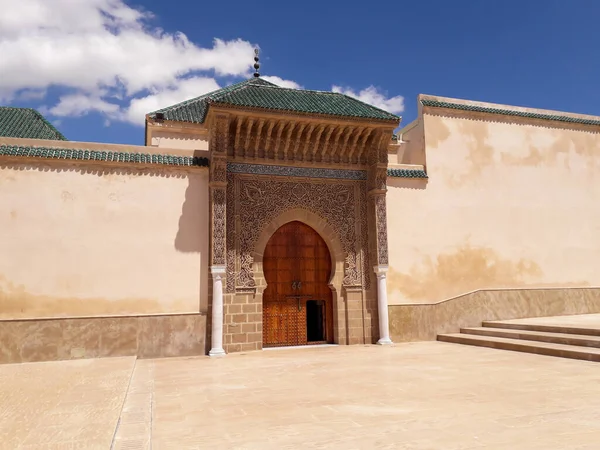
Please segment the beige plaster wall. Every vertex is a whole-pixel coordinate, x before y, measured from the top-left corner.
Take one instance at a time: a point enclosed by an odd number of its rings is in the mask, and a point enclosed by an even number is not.
[[[388,151],[388,160],[390,164],[403,164],[424,166],[426,164],[425,157],[425,150],[423,128],[423,124],[422,120],[417,119],[407,125],[398,132],[399,140],[398,145],[391,145]]]
[[[208,150],[209,147],[208,136],[200,136],[196,134],[192,134],[173,132],[166,130],[154,129],[152,131],[151,144],[149,145],[161,148],[167,148],[191,150]]]
[[[561,129],[549,122],[535,124],[494,122],[489,116],[464,118],[425,114],[423,120],[429,181],[388,179],[388,222],[390,257],[389,300],[391,305],[437,302],[479,289],[600,286],[600,144],[600,135],[590,130]]]
[[[22,160],[0,161],[0,319],[46,317],[66,317],[166,313],[205,312],[207,307],[208,237],[208,169],[139,168],[59,162],[26,162]]]

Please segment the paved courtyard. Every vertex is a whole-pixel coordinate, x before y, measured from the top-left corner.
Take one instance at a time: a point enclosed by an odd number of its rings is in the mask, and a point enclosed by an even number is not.
[[[595,363],[436,342],[423,342],[384,347],[334,347],[268,351],[229,356],[216,360],[205,358],[185,358],[150,360],[115,358],[0,366],[0,448],[97,449],[289,449],[320,448],[360,449],[381,448],[416,449],[598,449],[600,445],[600,365]]]

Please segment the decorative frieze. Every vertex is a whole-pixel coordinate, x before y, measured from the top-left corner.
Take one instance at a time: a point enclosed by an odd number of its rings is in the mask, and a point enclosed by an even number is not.
[[[340,179],[357,180],[367,180],[367,172],[364,170],[349,170],[321,168],[312,168],[285,166],[254,164],[235,163],[229,162],[227,165],[227,171],[231,173],[276,176],[312,178]]]
[[[269,119],[265,117],[241,114],[232,114],[227,122],[230,134],[226,149],[228,155],[236,159],[241,158],[263,159],[273,161],[297,161],[317,163],[361,165],[366,163],[367,152],[373,147],[380,148],[379,141],[385,139],[385,153],[393,130],[381,126],[367,127],[354,123],[316,122],[312,120],[281,118]]]

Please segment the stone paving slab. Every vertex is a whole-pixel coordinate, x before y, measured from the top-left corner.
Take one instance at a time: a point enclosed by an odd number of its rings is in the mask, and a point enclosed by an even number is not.
[[[12,450],[19,449],[109,449],[111,445],[135,363],[134,357],[0,365],[0,449]]]
[[[319,448],[356,449],[386,448],[393,449],[599,449],[600,435],[600,371],[595,363],[436,342],[406,343],[391,347],[363,346],[317,348],[229,355],[222,359],[182,358],[137,361],[130,379],[133,363],[123,359],[59,362],[1,366],[2,395],[12,391],[8,407],[1,406],[0,427],[9,449],[25,444],[47,444],[49,448],[65,448],[58,443],[80,443],[80,448],[165,449],[291,449]],[[86,413],[66,415],[58,422],[56,415],[67,414],[64,409],[57,411],[58,400],[46,401],[45,386],[63,386],[62,391],[72,406]],[[60,379],[77,380],[76,371],[87,383],[66,383]],[[20,383],[16,372],[29,378],[29,383]],[[28,408],[19,406],[21,396],[30,402]],[[97,368],[84,372],[76,363]],[[38,432],[43,427],[55,429]]]

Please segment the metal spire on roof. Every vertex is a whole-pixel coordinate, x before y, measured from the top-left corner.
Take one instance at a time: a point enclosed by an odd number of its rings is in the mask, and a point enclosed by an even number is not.
[[[259,59],[259,50],[257,47],[254,51],[255,55],[254,58],[255,64],[254,62],[254,67],[255,71],[254,76],[256,78],[260,77],[259,68],[260,68]]]

